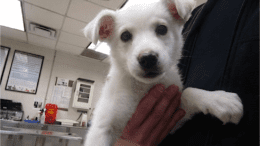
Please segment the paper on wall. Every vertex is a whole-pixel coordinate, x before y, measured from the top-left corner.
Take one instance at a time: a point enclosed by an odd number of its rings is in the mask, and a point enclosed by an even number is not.
[[[64,89],[63,88],[65,87],[59,86],[54,86],[54,88],[52,96],[52,101],[51,102],[56,104],[57,101],[59,101]]]
[[[62,96],[68,98],[70,98],[71,97],[72,89],[71,87],[66,87],[65,86],[64,91]]]
[[[57,78],[57,82],[56,85],[63,86],[67,87],[69,83],[69,80],[67,79],[61,78]]]
[[[67,108],[68,110],[70,101],[72,89],[71,87],[58,86],[54,86],[54,88],[52,96],[52,101],[51,101],[52,103],[57,105],[59,109],[60,108]]]

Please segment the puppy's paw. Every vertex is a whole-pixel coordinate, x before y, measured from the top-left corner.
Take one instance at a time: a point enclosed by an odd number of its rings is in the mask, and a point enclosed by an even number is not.
[[[225,124],[229,122],[236,124],[238,124],[241,119],[243,115],[243,106],[241,100],[237,94],[223,91],[212,91],[214,92],[210,92],[210,96],[203,100],[204,104],[199,107],[201,111],[205,114],[209,113],[217,117],[218,118]]]

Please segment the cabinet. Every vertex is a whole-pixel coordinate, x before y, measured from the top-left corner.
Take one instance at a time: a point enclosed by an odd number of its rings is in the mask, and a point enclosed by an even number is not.
[[[90,80],[83,79],[79,78],[75,83],[74,88],[73,102],[72,107],[82,109],[89,109],[91,108],[91,104],[93,96],[94,86],[94,81]]]

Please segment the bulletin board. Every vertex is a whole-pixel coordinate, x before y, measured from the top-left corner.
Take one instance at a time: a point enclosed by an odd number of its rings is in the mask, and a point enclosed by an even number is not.
[[[1,46],[0,51],[0,84],[1,86],[3,75],[5,70],[6,64],[9,54],[10,48],[9,47]]]
[[[20,92],[34,94],[36,94],[41,72],[44,59],[44,56],[28,53],[16,50],[15,50],[13,58],[11,67],[6,85],[5,90]]]
[[[59,110],[63,110],[67,111],[69,107],[72,91],[73,81],[68,79],[62,78],[60,78],[56,77],[56,79],[55,86],[54,86],[52,95],[51,102],[52,103],[57,105]]]

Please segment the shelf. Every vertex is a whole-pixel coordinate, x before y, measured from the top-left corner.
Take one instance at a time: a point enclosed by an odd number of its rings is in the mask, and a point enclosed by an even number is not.
[[[83,98],[85,97],[79,97],[77,98],[85,99],[89,99],[89,97]]]
[[[89,93],[83,92],[79,91],[80,94],[91,94]]]
[[[89,89],[91,89],[91,87],[86,87],[80,86],[80,88]]]
[[[85,88],[91,88],[91,86],[89,85],[81,84],[78,86]]]

